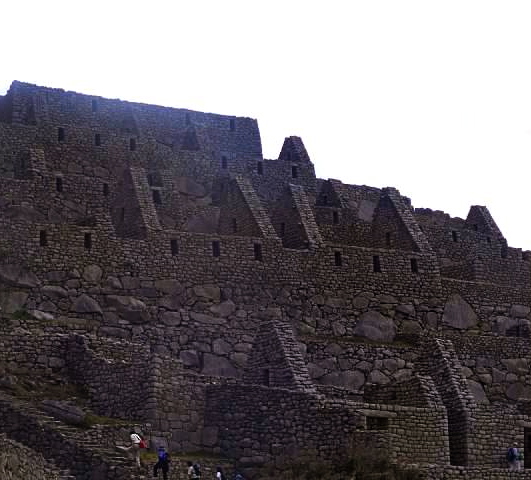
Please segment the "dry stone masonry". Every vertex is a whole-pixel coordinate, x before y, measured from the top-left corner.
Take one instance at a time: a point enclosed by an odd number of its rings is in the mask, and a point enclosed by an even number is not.
[[[87,444],[77,430],[90,414],[144,426],[153,448],[162,444],[174,453],[201,452],[211,469],[219,457],[258,479],[260,465],[281,465],[289,458],[341,461],[359,446],[383,451],[392,462],[422,471],[426,479],[482,479],[531,478],[531,470],[509,473],[504,457],[507,447],[517,441],[524,450],[526,467],[531,467],[531,252],[510,247],[485,206],[471,206],[466,220],[412,205],[411,200],[391,187],[381,189],[316,178],[313,163],[300,137],[287,137],[277,159],[263,159],[257,120],[127,102],[15,82],[0,100],[0,433],[0,477],[5,478],[143,478],[111,453],[127,430],[91,428],[97,443]],[[37,404],[20,400],[16,394],[22,382],[37,385],[42,381],[79,388],[87,395],[82,406],[73,399],[42,398]]]

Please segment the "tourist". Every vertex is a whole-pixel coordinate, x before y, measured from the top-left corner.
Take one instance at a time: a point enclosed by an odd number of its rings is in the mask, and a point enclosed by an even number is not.
[[[187,469],[187,475],[189,479],[199,479],[201,478],[201,474],[199,465],[196,462],[195,464],[188,460],[187,464],[188,468]]]
[[[135,462],[138,468],[142,467],[141,466],[140,459],[140,443],[142,439],[141,438],[133,429],[130,433],[130,437],[131,445],[124,450],[131,452],[135,460]]]
[[[215,479],[218,480],[226,480],[226,477],[221,467],[218,466],[216,469],[216,475]]]
[[[520,452],[518,448],[518,444],[514,442],[514,445],[508,449],[506,457],[507,459],[509,470],[514,471],[520,470],[521,466],[520,457]]]
[[[154,477],[158,477],[158,470],[161,469],[163,474],[163,479],[166,480],[168,479],[169,465],[170,460],[168,454],[163,446],[158,447],[158,460],[153,469]]]

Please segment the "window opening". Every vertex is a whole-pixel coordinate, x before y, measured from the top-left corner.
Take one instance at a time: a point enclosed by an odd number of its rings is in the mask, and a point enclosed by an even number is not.
[[[153,185],[153,178],[152,174],[148,174],[147,177],[148,185],[151,186]]]
[[[185,121],[186,125],[190,125],[191,124],[191,120],[190,115],[189,113],[186,113],[185,117]]]
[[[296,178],[298,177],[298,173],[297,166],[292,166],[291,168],[291,172],[292,178]]]
[[[262,372],[262,385],[266,386],[270,386],[270,373],[269,369],[263,369]]]
[[[280,233],[281,237],[284,237],[285,235],[285,224],[283,221],[280,225]]]
[[[263,163],[261,162],[257,162],[257,174],[259,175],[263,175]]]
[[[227,169],[227,167],[228,163],[227,158],[226,156],[222,156],[221,163],[221,168],[223,169]]]
[[[56,191],[59,192],[63,192],[63,181],[62,177],[56,177]]]
[[[171,239],[170,243],[171,249],[171,253],[173,256],[178,255],[179,252],[177,239]]]
[[[452,231],[452,236],[453,242],[458,242],[458,235],[456,231]]]
[[[389,419],[385,417],[373,417],[367,416],[366,419],[367,430],[387,430],[389,427]]]
[[[380,257],[376,255],[377,256],[373,256],[373,272],[375,272],[380,273],[381,271]]]
[[[218,241],[212,241],[212,253],[214,257],[219,257],[220,255],[220,242]]]
[[[235,121],[234,119],[230,119],[230,131],[235,131]]]
[[[65,131],[63,127],[59,127],[58,130],[58,142],[63,142],[65,139]]]
[[[236,218],[232,218],[232,232],[235,233],[236,233],[238,229],[237,226],[237,222]]]
[[[121,222],[124,222],[125,220],[125,209],[123,206],[120,211],[120,218]]]
[[[134,138],[130,138],[129,145],[130,152],[131,151],[135,151],[136,149],[136,139]]]
[[[254,246],[254,256],[255,260],[260,261],[260,262],[263,261],[262,250],[262,245],[258,243],[255,243]]]
[[[391,234],[390,232],[386,232],[385,235],[385,242],[387,247],[390,247],[391,245]]]
[[[323,205],[328,205],[328,197],[329,196],[325,195],[321,198],[323,198]]]
[[[40,246],[44,247],[48,245],[47,237],[47,233],[45,230],[41,230],[40,233],[40,241],[39,239]]]
[[[96,147],[97,146],[101,146],[101,136],[98,132],[96,135],[95,133],[95,139],[94,139]]]
[[[84,245],[85,249],[90,250],[92,247],[92,238],[91,233],[85,233],[84,238]]]
[[[153,202],[158,205],[162,204],[162,202],[161,195],[159,190],[154,189],[153,191],[152,189]]]
[[[333,211],[333,224],[339,224],[339,215],[337,211]]]
[[[334,253],[335,261],[335,266],[341,266],[342,264],[342,257],[341,252],[337,251]]]
[[[91,103],[92,107],[92,112],[97,112],[98,110],[98,104],[97,100],[93,99]]]
[[[109,185],[106,183],[104,183],[103,186],[103,194],[104,196],[108,196],[109,194]]]
[[[411,272],[414,273],[418,273],[418,263],[416,258],[411,258],[410,260],[411,268]]]

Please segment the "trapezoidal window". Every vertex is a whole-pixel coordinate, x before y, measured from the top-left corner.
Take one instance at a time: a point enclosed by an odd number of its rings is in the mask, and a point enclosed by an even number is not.
[[[92,112],[97,112],[98,110],[98,104],[97,100],[93,99],[92,98],[91,104]]]
[[[261,162],[257,162],[257,174],[259,175],[263,175],[263,163]]]
[[[411,258],[410,260],[411,272],[416,274],[417,272],[418,274],[418,262],[416,258]]]
[[[263,261],[262,250],[262,245],[259,243],[255,243],[254,246],[254,259],[257,261]]]
[[[64,142],[65,138],[65,130],[63,127],[59,127],[57,131],[57,136],[58,142]]]
[[[292,178],[297,178],[298,176],[298,171],[297,166],[292,166],[291,169],[291,174]]]
[[[334,256],[335,266],[342,266],[342,256],[341,252],[337,251],[335,253],[334,251]]]
[[[332,216],[333,224],[339,224],[339,213],[337,211],[333,211]]]
[[[367,430],[388,430],[389,428],[389,419],[385,417],[375,417],[367,416],[366,418],[366,422]]]
[[[263,369],[262,371],[262,375],[261,384],[265,386],[270,386],[270,373],[269,369]]]
[[[458,236],[457,231],[452,231],[452,238],[453,242],[458,242]]]
[[[235,131],[235,119],[230,119],[229,125],[230,131]]]
[[[177,239],[172,239],[170,240],[171,252],[172,256],[174,256],[178,255],[179,251]]]
[[[84,236],[84,248],[88,250],[90,250],[92,247],[92,238],[91,233],[85,233]]]
[[[153,202],[158,205],[162,204],[161,194],[159,190],[154,189],[153,191],[152,189],[152,194]]]
[[[129,143],[129,147],[130,151],[135,151],[136,149],[136,139],[134,138],[130,138]]]
[[[380,273],[381,273],[381,270],[380,257],[376,255],[374,256],[373,257],[373,272]]]
[[[103,194],[104,196],[108,196],[109,194],[109,185],[106,183],[104,183],[103,186]]]
[[[218,241],[212,241],[212,253],[213,257],[219,257],[220,255],[220,242]]]
[[[228,163],[227,157],[226,156],[222,156],[221,163],[221,168],[223,169],[227,169]]]
[[[41,247],[44,247],[48,245],[47,234],[48,233],[44,230],[41,230],[40,232],[39,239],[39,243]]]
[[[94,140],[95,146],[101,146],[101,136],[98,132],[95,136]]]
[[[62,177],[56,177],[56,191],[59,192],[63,192],[63,181]]]

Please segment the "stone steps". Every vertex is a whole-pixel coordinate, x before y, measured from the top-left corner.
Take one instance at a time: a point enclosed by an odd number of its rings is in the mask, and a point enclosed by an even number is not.
[[[92,471],[97,476],[111,480],[139,480],[146,477],[147,468],[138,469],[125,452],[122,456],[119,451],[103,446],[89,438],[80,438],[80,429],[68,425],[40,411],[36,406],[29,403],[0,393],[0,431],[5,430],[8,436],[13,436],[18,441],[41,453],[47,461],[57,466],[61,471],[61,480],[92,478]],[[10,426],[8,417],[14,422]],[[24,430],[28,433],[25,437]]]

